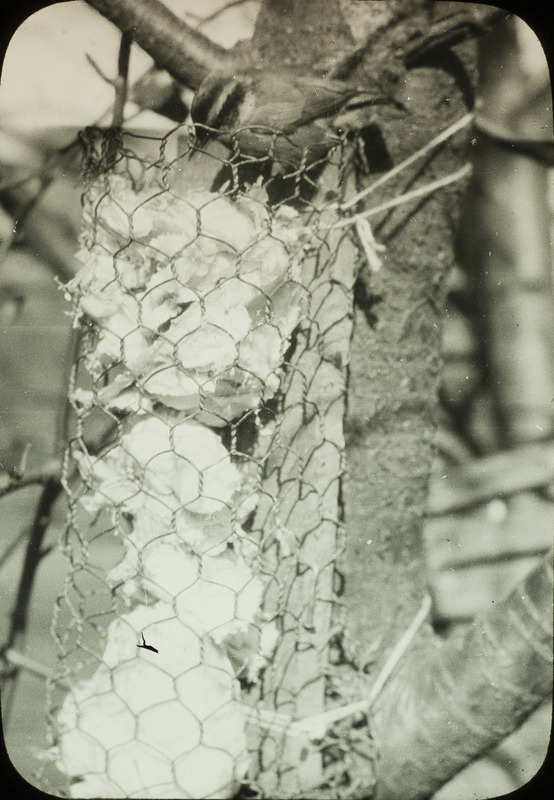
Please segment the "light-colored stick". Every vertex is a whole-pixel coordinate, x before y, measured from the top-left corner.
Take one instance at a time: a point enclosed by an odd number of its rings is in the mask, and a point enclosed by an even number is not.
[[[467,163],[459,170],[444,177],[385,202],[379,205],[354,216],[344,218],[332,226],[334,228],[342,228],[357,224],[360,221],[394,207],[426,195],[457,181],[470,174],[472,170],[471,164]]]
[[[439,134],[425,145],[403,161],[384,174],[383,176],[366,188],[350,198],[342,204],[336,204],[341,211],[347,210],[382,185],[394,177],[417,160],[442,143],[459,131],[466,127],[473,121],[474,117],[473,113],[468,113]]]

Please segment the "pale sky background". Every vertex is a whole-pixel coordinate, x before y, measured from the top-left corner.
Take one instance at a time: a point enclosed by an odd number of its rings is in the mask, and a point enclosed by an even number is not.
[[[114,89],[104,82],[86,59],[88,53],[105,73],[115,77],[120,34],[116,28],[82,0],[49,6],[29,17],[16,32],[7,51],[0,81],[0,160],[23,164],[29,156],[26,146],[57,149],[65,144],[62,128],[72,129],[67,135],[67,143],[73,139],[75,130],[102,121],[103,115],[110,113]],[[202,27],[202,32],[223,46],[230,47],[240,39],[248,38],[252,35],[258,4],[255,0],[226,11],[221,17]],[[208,16],[229,0],[163,0],[166,6],[193,25],[198,24],[198,16]],[[150,67],[152,60],[139,46],[133,46],[130,66],[130,82],[134,81]],[[141,128],[165,129],[163,119],[149,111],[134,122]]]

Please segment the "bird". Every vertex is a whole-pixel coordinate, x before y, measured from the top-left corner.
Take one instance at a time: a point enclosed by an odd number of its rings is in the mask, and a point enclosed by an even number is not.
[[[269,160],[278,166],[278,172],[289,172],[321,162],[341,140],[341,130],[333,127],[333,120],[340,114],[343,120],[345,110],[392,102],[390,98],[382,98],[379,94],[339,80],[299,75],[287,70],[260,69],[234,75],[214,71],[208,74],[197,90],[191,106],[191,118],[195,128],[195,149],[201,150],[209,138],[215,137],[236,151],[243,160]]]

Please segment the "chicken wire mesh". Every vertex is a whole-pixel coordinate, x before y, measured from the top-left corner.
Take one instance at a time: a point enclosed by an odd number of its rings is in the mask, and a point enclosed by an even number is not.
[[[237,139],[223,144],[214,140],[198,153],[192,130],[182,125],[161,139],[89,129],[83,137],[86,181],[79,273],[64,289],[72,303],[77,342],[69,395],[71,415],[63,479],[70,507],[62,546],[69,564],[63,595],[57,603],[53,625],[60,665],[49,686],[49,714],[56,767],[68,778],[68,794],[77,797],[232,797],[247,786],[248,796],[299,796],[342,775],[348,766],[350,723],[340,735],[321,722],[324,710],[352,699],[334,678],[332,664],[342,628],[340,556],[342,547],[340,484],[343,471],[345,384],[352,320],[352,299],[357,250],[346,228],[335,228],[338,203],[355,170],[343,142],[319,160],[280,167],[275,157],[276,134],[265,158],[243,157]]]

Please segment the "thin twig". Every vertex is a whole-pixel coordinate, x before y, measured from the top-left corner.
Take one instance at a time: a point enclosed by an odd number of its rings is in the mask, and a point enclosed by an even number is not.
[[[121,128],[124,121],[124,107],[127,100],[128,86],[128,78],[131,48],[133,39],[131,33],[122,33],[118,58],[118,75],[114,83],[115,91],[115,95],[112,120],[112,127],[117,128]]]
[[[197,88],[209,72],[214,69],[223,69],[232,64],[233,58],[227,51],[187,24],[172,12],[159,0],[87,0],[88,3],[113,23],[124,33],[131,33],[134,39],[155,61],[158,66],[167,70],[169,74],[181,83],[193,89]]]
[[[2,653],[3,659],[12,667],[24,669],[47,680],[54,680],[56,677],[53,670],[41,662],[24,654],[13,648],[9,648]],[[65,681],[61,680],[57,680],[57,685],[69,688],[69,684]]]
[[[52,671],[45,665],[21,653],[13,648],[8,648],[3,654],[4,660],[11,665],[18,668],[23,668],[35,674],[45,678],[50,678],[52,675]]]
[[[118,57],[118,74],[113,84],[115,90],[115,94],[112,115],[112,131],[114,135],[109,139],[106,154],[106,169],[112,168],[117,158],[120,147],[120,134],[124,121],[124,110],[127,98],[128,86],[128,76],[131,47],[133,39],[131,33],[122,33]]]
[[[62,487],[60,481],[56,478],[50,478],[44,486],[36,510],[29,537],[25,554],[24,561],[18,585],[18,589],[6,642],[2,650],[5,653],[12,649],[18,650],[23,642],[27,626],[30,602],[38,565],[44,554],[42,546],[43,540],[50,521],[52,508],[60,493]],[[16,667],[10,682],[3,690],[3,716],[5,725],[11,710],[17,684],[18,668]]]
[[[53,480],[59,482],[62,472],[63,456],[48,459],[39,469],[22,474],[17,474],[5,472],[0,473],[0,499],[11,493],[33,485],[44,484]],[[94,441],[85,443],[87,451],[90,455],[94,456],[101,452],[118,426],[115,421],[107,425],[105,430]],[[64,416],[63,431],[67,430]],[[67,441],[67,433],[63,438],[63,442]]]
[[[0,499],[9,494],[32,485],[43,484],[54,478],[59,478],[61,471],[61,463],[60,459],[49,459],[37,470],[15,474],[11,472],[0,473]]]
[[[113,87],[115,86],[115,81],[106,74],[102,69],[94,58],[88,52],[84,55],[86,59],[90,65],[97,74],[104,82]]]
[[[250,0],[232,0],[225,4],[211,14],[205,17],[201,17],[197,14],[188,14],[199,21],[197,27],[199,29],[213,21],[230,9],[234,7],[242,5]]]
[[[48,464],[48,470],[44,466],[39,472],[18,476],[9,476],[7,491],[43,481],[44,485],[38,502],[27,543],[23,566],[18,584],[18,590],[11,617],[10,627],[5,643],[0,649],[0,656],[9,661],[8,655],[18,651],[23,643],[28,620],[30,601],[37,569],[42,558],[49,553],[51,548],[45,549],[41,545],[50,522],[52,509],[62,490],[61,474],[61,460],[53,459]],[[12,706],[18,678],[19,666],[29,666],[15,663],[12,658],[14,670],[8,677],[12,680],[3,690],[3,718],[6,725]],[[98,453],[114,430],[112,425],[88,448],[91,454]],[[19,535],[15,544],[2,554],[2,562],[9,556],[21,539]]]

